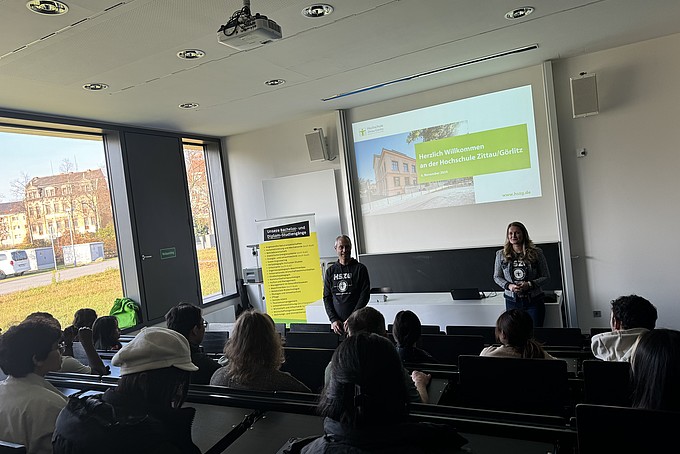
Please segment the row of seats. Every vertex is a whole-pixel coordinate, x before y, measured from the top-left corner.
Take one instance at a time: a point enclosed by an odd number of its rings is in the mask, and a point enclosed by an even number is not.
[[[661,452],[674,444],[674,433],[671,429],[680,424],[680,413],[668,413],[612,406],[578,403],[575,408],[575,418],[565,418],[557,416],[447,406],[413,405],[411,411],[414,419],[422,421],[451,422],[464,434],[474,434],[550,443],[564,452],[576,452],[583,454],[606,452],[615,443],[617,452]],[[314,402],[318,396],[295,393],[268,393],[253,391],[232,390],[227,388],[191,385],[188,402],[200,405],[199,415],[206,404],[217,412],[221,406],[237,410],[231,419],[241,423],[221,424],[220,427],[234,427],[221,440],[230,439],[234,441],[232,447],[244,448],[246,452],[264,452],[262,443],[264,438],[273,446],[280,446],[289,437],[321,433],[319,420],[309,421],[314,415]],[[68,374],[52,374],[46,378],[61,389],[91,389],[100,391],[116,384],[111,378],[98,383],[94,377],[68,378]],[[272,415],[267,426],[267,437],[248,436],[258,431],[246,430],[255,427],[266,412]],[[300,432],[308,429],[285,423],[292,420],[309,422],[313,430],[308,434]],[[0,454],[5,452],[20,453],[15,450],[4,451],[0,442]],[[245,418],[243,409],[251,409]],[[301,419],[294,415],[309,415]],[[276,417],[275,413],[283,413],[281,418]],[[213,438],[204,443],[215,443]],[[471,449],[475,450],[474,440]],[[505,386],[495,386],[500,389]]]

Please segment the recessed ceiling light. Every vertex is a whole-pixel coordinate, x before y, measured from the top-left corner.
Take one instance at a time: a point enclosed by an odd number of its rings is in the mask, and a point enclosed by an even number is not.
[[[187,103],[183,103],[178,106],[179,108],[184,109],[194,109],[200,106],[198,105],[200,104],[193,102],[189,102]]]
[[[32,0],[26,3],[28,9],[34,12],[39,14],[50,15],[59,15],[64,14],[69,10],[68,6],[64,3],[59,1],[53,0]]]
[[[88,83],[84,85],[83,84],[83,89],[91,91],[100,91],[109,88],[109,85],[104,83]]]
[[[201,58],[205,56],[205,52],[201,50],[197,49],[186,49],[177,53],[177,56],[181,59],[192,60]]]
[[[315,4],[307,7],[303,9],[301,13],[304,17],[311,18],[317,18],[327,16],[331,14],[334,9],[331,5],[325,4]]]
[[[272,86],[276,86],[285,84],[286,81],[282,79],[272,79],[270,80],[264,81],[265,85]]]
[[[526,7],[521,7],[510,11],[505,14],[505,18],[509,20],[514,20],[522,18],[527,16],[534,12],[534,7],[528,6],[524,6]]]

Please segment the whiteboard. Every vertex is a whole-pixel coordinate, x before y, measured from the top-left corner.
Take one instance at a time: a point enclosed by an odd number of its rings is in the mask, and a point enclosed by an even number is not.
[[[333,168],[321,171],[262,180],[266,216],[270,219],[281,217],[286,217],[313,213],[315,218],[320,257],[335,257],[336,253],[333,248],[335,239],[339,234],[346,233],[341,231],[335,174]]]

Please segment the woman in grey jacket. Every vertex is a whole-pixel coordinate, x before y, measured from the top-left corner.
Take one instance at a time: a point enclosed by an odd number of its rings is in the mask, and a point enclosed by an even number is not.
[[[505,246],[496,253],[494,272],[494,281],[504,289],[504,295],[506,303],[506,310],[515,309],[522,309],[528,312],[532,319],[535,327],[543,327],[545,315],[545,297],[540,285],[549,280],[550,276],[546,260],[541,249],[535,246],[529,237],[526,227],[521,222],[512,222],[507,226]]]

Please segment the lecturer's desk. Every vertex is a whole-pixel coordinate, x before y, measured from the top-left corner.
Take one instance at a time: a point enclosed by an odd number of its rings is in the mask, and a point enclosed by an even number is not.
[[[505,311],[505,303],[502,291],[480,300],[453,300],[449,292],[438,293],[392,293],[386,294],[388,300],[384,301],[384,294],[372,294],[368,305],[380,311],[385,318],[387,324],[392,323],[397,313],[402,310],[410,310],[417,314],[422,324],[427,325],[438,325],[444,332],[447,325],[469,325],[494,326],[499,315]],[[544,327],[563,327],[560,308],[561,300],[561,292],[557,293],[557,302],[546,302],[546,313]],[[323,305],[323,300],[319,300],[306,306],[307,323],[328,323],[328,318]]]

